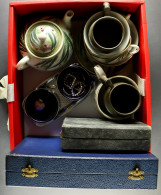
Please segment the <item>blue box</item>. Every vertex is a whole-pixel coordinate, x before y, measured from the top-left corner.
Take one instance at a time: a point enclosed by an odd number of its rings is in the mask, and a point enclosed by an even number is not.
[[[45,138],[31,137],[26,137],[18,146],[14,148],[6,158],[6,179],[7,185],[16,186],[29,186],[44,187],[67,188],[84,188],[107,189],[155,189],[157,186],[158,160],[155,156],[150,153],[130,154],[122,154],[114,153],[116,154],[100,153],[88,153],[62,152],[61,147],[61,142],[59,137],[49,137]],[[27,176],[25,177],[21,175],[25,173],[21,170],[30,166],[38,170],[36,177],[32,177],[35,173],[32,176],[29,171]],[[140,174],[137,172],[132,175],[130,171],[138,169],[145,172]]]

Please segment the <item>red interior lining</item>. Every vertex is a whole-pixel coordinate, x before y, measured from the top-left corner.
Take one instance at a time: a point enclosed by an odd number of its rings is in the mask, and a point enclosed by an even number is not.
[[[76,17],[83,16],[93,13],[100,10],[102,6],[102,1],[96,1],[58,1],[52,2],[48,1],[42,2],[37,1],[33,2],[11,2],[9,10],[9,34],[8,57],[8,69],[9,83],[14,83],[15,87],[15,101],[9,104],[10,133],[10,138],[11,150],[23,139],[23,113],[21,108],[22,96],[22,89],[23,85],[22,80],[22,72],[16,70],[17,56],[17,49],[16,30],[19,17],[26,15],[26,14],[43,11],[64,11],[68,9],[74,9]],[[117,10],[132,12],[136,12],[138,26],[139,36],[140,51],[137,55],[136,64],[138,73],[141,77],[146,79],[145,86],[145,90],[146,96],[142,98],[142,105],[140,109],[139,116],[139,120],[151,126],[151,107],[150,96],[151,98],[150,89],[150,77],[149,58],[148,43],[147,30],[145,8],[145,4],[141,1],[134,1],[132,0],[128,2],[112,1],[111,4],[112,9]]]
[[[9,84],[14,83],[14,95],[15,101],[8,104],[9,110],[9,119],[10,139],[10,146],[12,150],[23,138],[22,133],[22,124],[23,120],[21,111],[22,87],[23,83],[22,82],[22,72],[20,72],[16,70],[17,58],[17,38],[16,33],[17,19],[17,15],[13,7],[10,7],[9,10],[9,28],[8,47],[8,82]]]
[[[142,105],[140,109],[140,115],[141,121],[149,125],[151,125],[151,99],[150,80],[150,69],[149,56],[148,39],[147,30],[146,15],[145,8],[145,4],[139,6],[137,14],[138,27],[139,35],[139,39],[140,51],[138,57],[137,69],[137,73],[138,73],[140,77],[145,79],[145,97],[142,97]]]
[[[75,13],[76,16],[81,16],[85,13],[91,12],[93,10],[101,10],[103,1],[102,0],[98,1],[93,0],[93,1],[88,0],[88,1],[83,0],[81,1],[51,1],[44,1],[38,2],[40,1],[30,2],[11,2],[10,5],[14,7],[19,15],[20,16],[24,16],[24,15],[32,13],[36,11],[36,12],[55,11],[63,11],[68,9],[72,9]],[[142,1],[134,1],[132,0],[128,2],[114,1],[107,1],[110,2],[111,7],[116,9],[117,10],[125,11],[130,12],[135,12]]]

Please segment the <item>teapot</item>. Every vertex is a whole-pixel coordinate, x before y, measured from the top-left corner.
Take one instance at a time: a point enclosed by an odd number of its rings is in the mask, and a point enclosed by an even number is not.
[[[70,35],[69,28],[70,30],[71,24],[71,18],[73,17],[74,13],[72,10],[68,10],[62,19],[51,17],[43,17],[39,20],[29,25],[29,22],[25,27],[25,28],[21,34],[19,42],[19,48],[20,52],[23,57],[17,64],[17,69],[20,70],[24,69],[29,66],[33,67],[33,68],[45,71],[50,71],[55,70],[64,66],[70,58],[73,52],[73,41]]]

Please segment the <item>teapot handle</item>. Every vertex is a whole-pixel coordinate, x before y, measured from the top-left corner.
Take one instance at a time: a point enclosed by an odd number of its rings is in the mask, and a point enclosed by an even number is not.
[[[17,68],[18,70],[22,70],[28,67],[28,65],[26,63],[31,59],[27,56],[23,57],[17,64]]]

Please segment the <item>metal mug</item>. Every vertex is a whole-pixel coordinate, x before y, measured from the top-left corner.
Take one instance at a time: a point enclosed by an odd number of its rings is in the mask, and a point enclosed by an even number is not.
[[[135,54],[139,52],[139,48],[138,43],[134,43],[133,38],[134,38],[131,34],[131,25],[128,24],[131,23],[130,18],[131,15],[129,14],[125,17],[118,13],[113,11],[111,11],[109,2],[108,4],[106,1],[103,5],[103,11],[97,13],[92,16],[89,19],[85,25],[83,33],[83,37],[85,50],[86,54],[90,60],[96,62],[94,63],[106,66],[111,66],[120,65],[124,63],[129,59]],[[108,29],[110,33],[108,35]]]
[[[91,42],[91,44],[101,52],[110,52],[117,48],[121,43],[124,38],[125,32],[124,27],[120,21],[117,18],[109,16],[105,16],[96,20],[91,26],[89,30],[89,38]]]
[[[108,4],[106,1],[103,5],[103,11],[99,12],[98,12],[90,17],[88,21],[86,22],[83,33],[84,44],[85,46],[92,56],[103,58],[109,58],[114,56],[126,48],[129,42],[130,38],[130,28],[127,21],[125,17],[118,13],[113,11],[111,11],[109,2]],[[112,28],[114,24],[114,28],[118,28],[118,32],[115,32],[115,35],[110,33],[112,37],[112,41],[114,41],[115,47],[103,48],[105,49],[111,51],[109,52],[101,51],[90,42],[94,39],[93,35],[97,35],[97,38],[101,39],[102,38],[103,30],[109,27]],[[109,41],[111,41],[108,36],[106,39],[107,45]],[[117,45],[115,42],[117,38]],[[106,40],[102,40],[101,43],[104,41]],[[112,29],[110,30],[115,30],[113,29]],[[99,27],[102,26],[101,28]],[[117,37],[114,36],[119,36]]]
[[[105,73],[102,68],[98,65],[94,67],[95,74],[96,72],[97,77],[101,82],[97,88],[96,90],[96,94],[95,98],[96,100],[96,104],[100,112],[107,118],[115,120],[119,120],[128,118],[132,116],[139,108],[141,104],[141,96],[138,89],[137,85],[133,80],[128,77],[124,76],[116,76],[108,78],[107,78]]]
[[[79,103],[85,98],[87,97],[90,92],[92,88],[93,79],[92,78],[87,71],[85,71],[78,63],[74,63],[60,72],[54,75],[42,83],[23,100],[23,108],[26,115],[30,117],[36,125],[41,126],[45,125],[54,120],[55,120],[69,112],[71,110]]]

